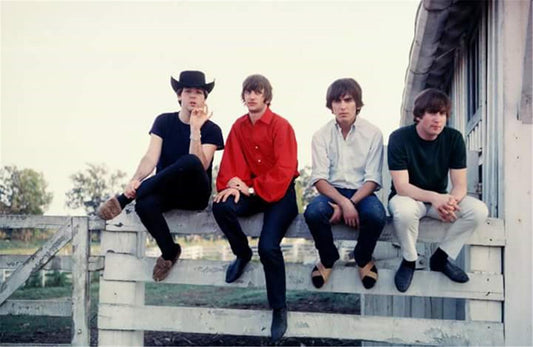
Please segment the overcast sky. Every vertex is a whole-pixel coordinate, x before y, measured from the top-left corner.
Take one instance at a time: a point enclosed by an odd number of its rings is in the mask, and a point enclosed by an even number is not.
[[[297,135],[300,168],[311,164],[310,142],[312,134],[333,116],[325,106],[325,90],[336,78],[353,77],[362,85],[364,106],[360,115],[381,128],[385,139],[399,124],[401,99],[418,2],[405,0],[373,1],[261,1],[184,1],[148,2],[105,1],[89,2],[72,1],[50,2],[1,1],[1,87],[0,164],[34,169],[43,173],[55,198],[47,213],[53,215],[80,214],[64,207],[65,193],[71,186],[70,175],[85,168],[85,163],[105,163],[112,169],[121,169],[131,176],[148,145],[150,127],[157,114],[178,110],[177,99],[169,84],[170,75],[178,77],[181,70],[198,69],[206,73],[208,81],[216,80],[215,87],[207,101],[214,114],[212,120],[221,126],[225,139],[234,120],[246,112],[240,100],[241,83],[248,74],[260,73],[269,78],[275,90],[271,109],[290,121]],[[220,162],[221,152],[216,152],[215,161]]]

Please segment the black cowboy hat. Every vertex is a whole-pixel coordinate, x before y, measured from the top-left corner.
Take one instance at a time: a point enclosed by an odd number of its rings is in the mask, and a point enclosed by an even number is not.
[[[215,82],[207,83],[205,81],[205,76],[203,72],[199,71],[184,71],[180,73],[179,80],[174,79],[171,75],[171,86],[176,93],[178,89],[189,88],[199,88],[205,90],[208,94],[212,91]]]

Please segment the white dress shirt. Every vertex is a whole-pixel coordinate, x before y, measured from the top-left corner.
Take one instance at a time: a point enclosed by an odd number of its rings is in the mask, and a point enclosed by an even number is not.
[[[359,189],[367,181],[374,181],[380,189],[382,182],[383,148],[383,137],[381,131],[375,126],[364,119],[357,117],[345,140],[340,127],[334,118],[315,133],[312,140],[312,172],[310,182],[311,186],[321,179],[328,181],[331,185],[337,188]]]

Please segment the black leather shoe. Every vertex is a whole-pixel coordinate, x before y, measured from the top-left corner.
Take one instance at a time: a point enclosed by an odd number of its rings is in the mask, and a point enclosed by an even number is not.
[[[447,260],[445,264],[441,267],[430,266],[431,271],[440,271],[450,279],[455,282],[462,283],[468,282],[469,278],[467,274],[460,268],[448,260]]]
[[[413,268],[406,266],[402,263],[398,269],[395,275],[394,281],[397,289],[401,292],[406,292],[409,287],[411,283],[414,273],[414,268]]]
[[[271,330],[271,342],[274,343],[278,342],[282,338],[285,333],[287,329],[287,308],[282,308],[280,309],[275,309],[273,310]]]
[[[237,280],[242,274],[247,264],[250,260],[250,258],[246,259],[247,258],[243,258],[237,257],[229,266],[226,272],[226,281],[227,283],[231,283]]]

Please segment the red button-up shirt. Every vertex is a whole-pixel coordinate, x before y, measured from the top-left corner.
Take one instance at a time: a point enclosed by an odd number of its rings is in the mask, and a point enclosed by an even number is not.
[[[227,139],[217,179],[217,190],[220,191],[226,188],[229,180],[234,177],[238,177],[249,186],[254,188],[256,194],[267,202],[274,202],[280,200],[285,194],[293,178],[298,177],[297,164],[297,145],[294,131],[288,121],[273,112],[267,107],[265,112],[253,125],[247,113],[234,123]]]

